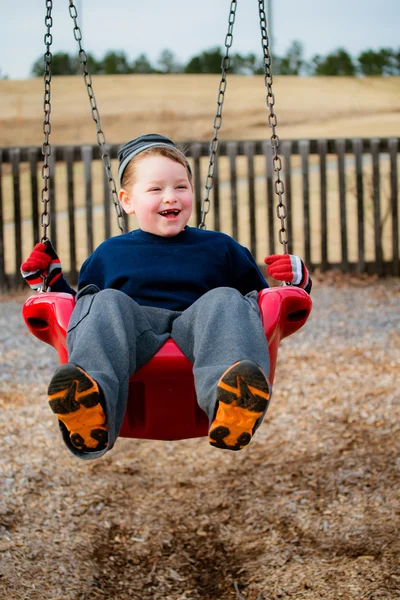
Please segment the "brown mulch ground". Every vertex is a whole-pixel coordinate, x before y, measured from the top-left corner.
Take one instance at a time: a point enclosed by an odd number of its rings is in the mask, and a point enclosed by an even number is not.
[[[157,442],[120,439],[108,456],[93,462],[80,461],[69,454],[60,441],[55,421],[45,402],[46,383],[56,363],[54,352],[28,335],[20,318],[21,298],[4,298],[0,306],[1,331],[0,416],[0,456],[2,492],[0,498],[0,597],[15,600],[187,600],[336,599],[379,600],[400,598],[399,481],[400,477],[399,394],[395,379],[400,374],[400,281],[317,276],[313,291],[314,311],[305,329],[281,343],[273,400],[266,418],[250,446],[237,454],[210,448],[205,438],[178,442]]]

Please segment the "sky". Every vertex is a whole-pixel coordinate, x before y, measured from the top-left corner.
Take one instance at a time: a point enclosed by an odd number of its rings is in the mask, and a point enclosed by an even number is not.
[[[171,50],[179,62],[187,62],[189,58],[209,48],[224,45],[231,0],[75,0],[83,36],[82,46],[85,50],[100,58],[109,50],[124,51],[131,61],[144,52],[154,65],[163,48]],[[303,42],[305,58],[309,59],[316,54],[324,55],[342,46],[355,58],[363,50],[370,48],[377,49],[383,47],[400,48],[400,0],[272,0],[272,41],[275,54],[283,56],[294,39]],[[44,52],[46,0],[0,0],[0,74],[11,79],[25,79],[30,76],[31,66]],[[255,53],[261,56],[261,47],[257,0],[238,0],[231,53]],[[69,15],[69,0],[53,0],[53,52],[63,51],[73,55],[77,50],[77,44],[73,36],[73,22]]]

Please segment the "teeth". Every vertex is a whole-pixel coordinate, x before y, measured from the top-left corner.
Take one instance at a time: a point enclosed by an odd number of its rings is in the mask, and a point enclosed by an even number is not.
[[[164,215],[172,214],[177,215],[179,214],[179,210],[165,210],[167,211],[163,211],[159,214]]]

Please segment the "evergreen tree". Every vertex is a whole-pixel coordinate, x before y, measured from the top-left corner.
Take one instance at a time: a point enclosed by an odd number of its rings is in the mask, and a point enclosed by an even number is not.
[[[394,74],[396,75],[400,75],[400,47],[396,52],[394,49],[393,54],[393,60]]]
[[[303,53],[304,49],[303,44],[299,41],[293,41],[284,57],[276,59],[273,65],[274,69],[273,69],[275,73],[283,75],[293,75],[297,76],[301,74],[305,61],[303,57]]]
[[[274,74],[291,75],[297,76],[302,74],[332,76],[353,76],[357,73],[367,76],[400,75],[400,49],[382,48],[378,50],[368,49],[360,53],[355,63],[345,49],[341,48],[325,56],[315,55],[309,64],[303,58],[303,45],[298,41],[292,41],[284,57],[272,57],[272,70]],[[157,68],[153,66],[145,54],[140,54],[131,64],[123,51],[109,51],[99,60],[89,53],[87,55],[87,68],[91,74],[123,74],[136,73],[140,74],[163,73],[220,73],[224,54],[220,47],[214,47],[190,58],[184,66],[177,61],[173,52],[167,49],[162,51],[157,61]],[[263,58],[251,53],[244,55],[237,53],[230,55],[229,72],[239,74],[264,74]],[[83,72],[78,55],[69,56],[65,51],[52,54],[51,71],[53,75],[74,75]],[[42,54],[32,65],[31,72],[32,76],[42,77],[45,69],[44,57]],[[6,77],[0,71],[0,79]]]
[[[176,61],[174,53],[168,49],[164,49],[161,53],[157,62],[160,68],[161,73],[171,74],[172,73],[183,73],[183,66]]]
[[[396,52],[388,48],[381,48],[380,50],[376,51],[370,49],[363,52],[358,56],[359,69],[361,73],[366,76],[372,76],[393,75],[399,72],[396,66]]]
[[[151,64],[146,55],[146,54],[142,53],[133,61],[131,69],[131,73],[142,74],[147,74],[156,73],[157,71]]]
[[[128,60],[124,52],[109,51],[105,55],[101,62],[101,68],[102,72],[106,75],[117,74],[127,74],[132,73],[132,69],[129,64]]]
[[[354,76],[356,73],[356,69],[351,57],[344,48],[338,48],[335,52],[324,57],[317,55],[312,59],[312,64],[314,68],[314,74],[321,76]]]
[[[191,58],[185,67],[184,70],[185,73],[191,73],[195,74],[202,73],[220,73],[223,56],[222,51],[220,47],[216,47],[209,50],[204,51],[200,54]]]
[[[52,75],[75,75],[78,71],[78,59],[71,57],[65,52],[58,52],[53,54],[52,53],[51,69]],[[32,66],[31,70],[31,74],[36,77],[43,76],[45,69],[44,55],[38,58]]]
[[[252,53],[246,55],[242,55],[239,53],[232,55],[229,69],[232,73],[244,75],[255,74],[260,67],[260,61],[257,61],[256,55]],[[221,71],[221,64],[220,69]]]

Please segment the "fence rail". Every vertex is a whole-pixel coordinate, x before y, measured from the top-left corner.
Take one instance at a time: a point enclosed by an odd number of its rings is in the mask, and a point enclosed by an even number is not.
[[[338,267],[345,272],[364,272],[399,276],[399,138],[357,139],[282,140],[280,151],[283,158],[289,251],[300,254],[311,268],[323,271]],[[88,146],[54,146],[50,158],[51,179],[50,198],[50,236],[62,259],[71,282],[76,282],[80,263],[104,239],[118,233],[113,224],[112,208],[107,181],[103,172],[99,147]],[[209,227],[226,232],[248,247],[261,264],[263,255],[280,252],[277,233],[280,223],[276,216],[277,199],[274,195],[272,157],[269,141],[221,141],[215,172]],[[41,237],[40,221],[41,207],[40,193],[42,156],[40,147],[0,148],[0,289],[6,291],[21,286],[19,266],[32,247]],[[192,225],[199,224],[204,181],[208,162],[209,144],[205,142],[188,142],[181,144],[193,166],[195,186],[195,207]],[[119,145],[112,144],[107,148],[114,165]],[[129,228],[137,226],[129,217],[127,224]]]

